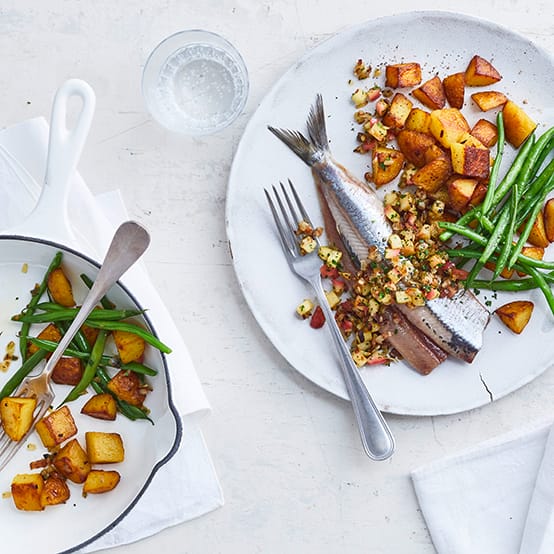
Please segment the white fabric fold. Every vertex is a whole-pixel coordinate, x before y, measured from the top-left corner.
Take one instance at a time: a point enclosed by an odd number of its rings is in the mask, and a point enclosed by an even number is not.
[[[182,418],[183,428],[183,440],[175,456],[158,471],[147,490],[129,514],[112,530],[81,551],[90,552],[132,542],[151,535],[165,528],[200,516],[223,505],[223,494],[211,458],[198,424],[198,417],[209,413],[210,408],[186,346],[168,311],[148,277],[144,264],[139,262],[128,271],[122,280],[148,310],[149,317],[158,333],[173,350],[167,359],[174,402]],[[39,196],[45,169],[48,138],[48,126],[44,118],[35,118],[0,131],[0,204],[10,208],[4,212],[3,228],[19,225],[30,213]],[[94,197],[79,174],[73,176],[68,203],[71,223],[78,243],[69,245],[101,262],[116,227],[128,217],[121,195],[116,191]],[[40,238],[61,239],[49,235],[46,227]]]
[[[478,445],[456,455],[439,460],[413,471],[411,475],[417,498],[435,547],[439,554],[473,554],[480,551],[489,554],[544,554],[554,552],[554,430],[552,420],[511,432]]]

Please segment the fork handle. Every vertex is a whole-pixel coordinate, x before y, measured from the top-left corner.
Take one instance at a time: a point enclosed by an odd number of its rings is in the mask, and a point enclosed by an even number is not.
[[[311,283],[318,297],[319,304],[324,312],[328,326],[338,351],[340,360],[340,365],[347,390],[349,394],[365,452],[372,460],[381,461],[387,459],[392,455],[395,449],[395,441],[387,424],[372,398],[363,381],[357,367],[353,361],[348,347],[342,336],[335,319],[334,314],[329,305],[320,278],[315,278]]]

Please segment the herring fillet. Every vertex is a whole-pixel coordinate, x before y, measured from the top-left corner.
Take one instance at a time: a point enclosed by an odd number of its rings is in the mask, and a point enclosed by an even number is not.
[[[383,253],[392,230],[385,217],[381,200],[367,185],[356,178],[333,159],[329,149],[322,97],[318,93],[315,104],[311,107],[307,120],[308,138],[299,132],[267,126],[269,130],[281,140],[307,164],[312,167],[312,174],[327,203],[345,247],[357,266],[367,257],[369,245],[375,245]],[[469,290],[461,290],[451,298],[438,298],[427,302],[425,306],[414,308],[398,305],[400,311],[408,321],[449,354],[470,363],[482,346],[484,330],[490,318],[489,312]]]

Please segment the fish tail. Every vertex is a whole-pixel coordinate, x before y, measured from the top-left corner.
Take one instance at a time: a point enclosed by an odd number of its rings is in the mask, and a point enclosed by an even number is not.
[[[307,120],[308,138],[298,131],[294,131],[286,129],[280,129],[268,126],[269,130],[283,142],[307,164],[311,166],[322,159],[329,149],[328,144],[328,140],[325,122],[325,117],[322,97],[318,93],[315,103],[311,108]]]

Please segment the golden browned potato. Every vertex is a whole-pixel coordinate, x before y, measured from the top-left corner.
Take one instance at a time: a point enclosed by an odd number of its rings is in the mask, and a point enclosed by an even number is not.
[[[406,96],[401,93],[395,93],[388,110],[382,119],[382,123],[390,128],[397,129],[403,128],[412,108],[412,103]]]
[[[114,331],[113,334],[114,341],[120,358],[122,363],[128,363],[134,361],[140,362],[143,358],[146,343],[139,335],[125,331]]]
[[[45,447],[51,449],[62,443],[73,436],[77,433],[77,427],[68,406],[63,406],[52,412],[37,423],[35,429],[39,435]]]
[[[95,494],[104,493],[112,490],[116,487],[120,480],[120,475],[117,471],[111,470],[110,471],[93,469],[89,474],[83,486],[83,497],[90,493]]]
[[[12,440],[17,441],[21,440],[30,429],[33,421],[33,416],[37,402],[36,398],[6,397],[0,401],[0,418],[5,432]]]
[[[538,246],[524,246],[521,250],[521,254],[528,257],[532,258],[536,260],[542,260],[544,256],[545,248]],[[523,272],[518,271],[517,274],[521,277],[527,275]]]
[[[426,164],[437,159],[442,159],[450,163],[450,158],[449,154],[438,145],[437,144],[433,144],[425,151],[424,156]]]
[[[61,333],[57,327],[53,323],[49,323],[37,336],[37,338],[57,342],[61,341]],[[28,346],[28,355],[32,355],[40,349],[35,345],[30,343]]]
[[[486,182],[479,181],[470,200],[468,207],[472,207],[480,205],[484,200],[488,187]]]
[[[443,85],[446,98],[450,106],[453,108],[461,109],[464,103],[465,85],[465,76],[463,72],[460,72],[449,75],[443,79]]]
[[[535,305],[530,301],[523,301],[521,300],[508,303],[496,309],[495,312],[504,324],[515,333],[519,334],[524,330],[530,319]]]
[[[464,176],[473,177],[484,179],[489,176],[490,168],[490,153],[487,148],[475,146],[465,143],[453,143],[450,148],[451,152],[452,165],[454,172]]]
[[[504,267],[500,274],[501,277],[505,279],[511,279],[513,275],[514,271],[513,269],[509,269],[505,267]],[[492,262],[487,262],[484,267],[494,272],[496,268],[496,264]]]
[[[148,391],[142,384],[137,374],[131,371],[120,370],[115,376],[111,378],[106,387],[119,398],[132,405],[140,407],[143,403]]]
[[[512,101],[508,100],[504,105],[502,112],[503,116],[506,140],[516,148],[518,148],[532,133],[536,129],[537,125],[527,114],[524,110]]]
[[[41,501],[41,496],[43,491],[44,483],[43,477],[38,473],[32,474],[17,474],[12,481],[11,486],[11,492],[13,500],[17,509],[27,511],[41,511],[45,508]]]
[[[462,212],[468,205],[478,184],[478,180],[474,178],[460,176],[456,176],[450,180],[448,184],[449,204],[452,209],[458,212]]]
[[[443,108],[446,102],[446,98],[442,82],[438,76],[434,76],[419,87],[411,91],[411,93],[414,97],[427,107],[434,110]]]
[[[427,134],[415,131],[407,130],[401,130],[397,136],[397,143],[400,150],[408,161],[417,167],[422,167],[426,164],[425,153],[428,148],[435,144],[433,137]]]
[[[502,77],[490,62],[479,56],[475,55],[471,60],[465,72],[465,83],[469,86],[486,86],[500,81]]]
[[[479,108],[483,112],[502,106],[508,101],[507,97],[503,93],[496,91],[484,91],[482,92],[478,92],[471,95],[472,99]]]
[[[63,306],[67,307],[71,307],[75,306],[75,302],[72,290],[72,285],[61,267],[58,267],[49,274],[47,282],[48,289],[54,301]]]
[[[71,481],[77,483],[83,483],[91,469],[90,463],[87,454],[80,444],[77,439],[70,439],[60,450],[55,456],[53,460],[54,467],[65,477]]]
[[[87,340],[88,344],[92,347],[95,343],[97,339],[100,330],[96,328],[93,328],[85,324],[81,328],[81,330]]]
[[[65,503],[70,497],[70,491],[65,480],[60,476],[54,473],[53,472],[44,482],[43,489],[41,495],[41,503],[43,507],[61,504]]]
[[[62,357],[56,364],[52,373],[52,381],[58,384],[75,385],[79,383],[83,373],[83,369],[81,361],[79,358],[71,357]]]
[[[90,464],[116,463],[124,461],[124,446],[121,436],[117,433],[93,432],[85,432],[86,448]]]
[[[385,71],[386,80],[385,81],[385,87],[398,88],[412,87],[418,85],[421,81],[421,67],[419,63],[412,62],[408,63],[404,63],[387,65]]]
[[[449,162],[442,158],[437,158],[417,170],[412,177],[413,184],[422,189],[430,193],[434,193],[445,184],[452,172],[452,168]]]
[[[489,148],[493,147],[497,143],[498,137],[498,131],[496,125],[489,121],[485,119],[479,119],[475,124],[469,133],[485,146]]]
[[[108,393],[101,393],[93,396],[87,401],[81,410],[82,413],[94,418],[106,420],[116,420],[117,406],[114,397]]]
[[[461,111],[455,108],[445,108],[440,110],[435,110],[431,112],[429,130],[432,136],[445,148],[450,148],[451,144],[459,142],[462,137],[469,132],[470,128],[468,123]]]
[[[544,248],[548,247],[550,243],[546,234],[546,231],[543,212],[539,212],[532,226],[531,231],[528,238],[528,242],[532,245]]]
[[[404,125],[404,129],[425,133],[429,133],[430,117],[430,113],[420,108],[412,108]]]
[[[545,234],[549,242],[554,242],[554,198],[550,198],[545,204],[543,211],[543,217],[545,232]]]
[[[390,182],[400,173],[404,163],[404,155],[397,150],[391,148],[381,147],[377,147],[373,149],[372,160],[372,180],[376,187],[378,187]]]

